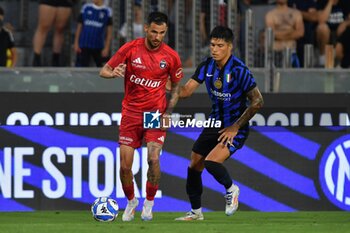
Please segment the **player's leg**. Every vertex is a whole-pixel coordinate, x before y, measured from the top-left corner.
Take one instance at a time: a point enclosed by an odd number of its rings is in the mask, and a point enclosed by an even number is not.
[[[196,220],[203,220],[204,218],[202,213],[201,204],[201,197],[203,189],[202,184],[202,180],[201,176],[204,168],[204,163],[206,155],[217,145],[217,129],[204,129],[199,137],[194,144],[192,150],[191,158],[191,162],[188,168],[188,171],[186,185],[186,191],[188,196],[191,203],[191,210],[184,216],[174,220],[183,220],[187,221]]]
[[[53,24],[54,24],[56,12],[57,11],[56,7],[44,4],[40,4],[39,6],[38,15],[39,13],[37,26],[33,39],[33,47],[34,53],[33,66],[40,66],[42,65],[41,60],[41,55],[42,49],[45,43],[48,32]]]
[[[143,209],[141,215],[141,219],[145,221],[149,221],[153,219],[152,209],[154,205],[154,199],[157,192],[160,179],[161,175],[159,158],[166,135],[166,132],[162,130],[146,130],[144,133],[144,137],[147,144],[148,157],[147,158],[148,166],[146,186],[146,197],[144,201]]]
[[[149,221],[153,219],[152,209],[154,205],[154,199],[157,192],[161,175],[159,158],[162,147],[162,144],[155,142],[149,142],[147,143],[148,155],[148,166],[146,186],[146,197],[144,201],[143,209],[141,215],[141,219],[145,221]]]
[[[128,203],[123,213],[122,220],[125,221],[130,221],[134,219],[134,216],[135,210],[138,205],[138,201],[134,193],[134,186],[133,179],[132,166],[133,162],[134,148],[126,145],[120,145],[120,178],[122,185],[122,186],[124,193],[128,200]]]
[[[62,48],[64,40],[64,30],[69,20],[72,11],[71,7],[58,7],[57,10],[55,22],[54,27],[53,46],[52,65],[55,66],[60,66],[60,62],[59,61]]]
[[[236,211],[238,207],[238,203],[239,189],[234,183],[233,185],[232,179],[226,168],[223,166],[223,162],[237,149],[233,146],[230,146],[230,148],[221,144],[218,144],[208,155],[204,163],[207,170],[216,180],[218,182],[224,186],[226,190],[226,193],[225,197],[226,201],[226,206],[225,211],[226,215],[232,215]]]
[[[122,112],[122,117],[121,121],[119,137],[120,151],[120,178],[122,186],[124,193],[128,200],[128,203],[123,214],[122,219],[124,221],[133,221],[134,217],[135,210],[139,203],[134,193],[134,188],[132,168],[134,152],[135,148],[139,148],[141,146],[142,138],[142,125],[139,124],[137,119],[129,116],[128,112]]]
[[[197,153],[192,152],[190,165],[187,170],[186,191],[190,201],[191,205],[191,211],[187,212],[185,216],[174,219],[177,220],[187,221],[198,220],[203,220],[204,218],[202,213],[201,202],[201,196],[203,191],[202,180],[201,174],[204,168],[204,161],[205,157]]]

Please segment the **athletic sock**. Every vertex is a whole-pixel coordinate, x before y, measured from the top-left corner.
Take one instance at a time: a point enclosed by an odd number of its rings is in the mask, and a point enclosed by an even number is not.
[[[135,196],[134,191],[134,183],[130,184],[132,185],[122,185],[122,186],[124,193],[128,200],[132,200]]]
[[[35,53],[34,54],[33,63],[31,64],[35,67],[37,67],[41,66],[41,54]]]
[[[188,194],[192,209],[194,210],[202,208],[201,207],[201,196],[203,191],[201,174],[203,173],[190,168],[188,168],[187,180],[186,185],[186,190],[187,194]]]
[[[158,189],[158,184],[155,185],[151,183],[148,180],[146,183],[146,199],[150,201],[153,201],[155,196]]]
[[[191,209],[192,212],[196,214],[200,214],[202,212],[202,208],[198,208],[200,209]]]
[[[232,182],[232,184],[227,190],[226,188],[226,192],[233,192],[235,190],[235,186]]]
[[[60,53],[53,53],[52,58],[52,66],[57,67],[61,66],[60,65]]]
[[[228,189],[232,186],[233,183],[231,178],[225,167],[220,163],[215,162],[206,160],[205,162],[204,160],[205,167],[207,170],[220,184],[224,185],[225,188]]]

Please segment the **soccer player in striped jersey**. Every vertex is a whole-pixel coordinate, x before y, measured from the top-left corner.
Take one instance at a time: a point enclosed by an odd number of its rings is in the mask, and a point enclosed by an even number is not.
[[[204,82],[205,82],[209,96],[212,102],[212,110],[209,117],[221,121],[221,128],[205,128],[193,145],[190,164],[188,168],[186,191],[189,197],[192,209],[185,216],[175,219],[187,221],[204,219],[201,207],[202,183],[201,174],[204,168],[221,184],[225,187],[226,191],[225,197],[226,201],[225,214],[230,216],[237,210],[238,206],[239,187],[234,184],[227,170],[222,163],[227,159],[238,149],[242,147],[248,135],[249,129],[249,121],[263,105],[263,99],[251,72],[246,65],[232,54],[233,44],[233,33],[231,29],[223,26],[217,26],[212,31],[210,35],[210,46],[211,56],[198,66],[192,78],[183,86],[179,90],[179,94],[180,98],[188,97]]]
[[[178,100],[178,96],[179,82],[183,76],[181,60],[177,52],[163,42],[168,26],[168,16],[159,12],[152,12],[148,17],[147,23],[144,25],[145,37],[136,39],[125,44],[120,48],[100,71],[100,76],[104,78],[109,78],[124,77],[125,95],[122,104],[122,116],[119,135],[120,153],[120,177],[124,193],[128,200],[128,203],[122,217],[122,221],[130,221],[134,219],[135,210],[138,205],[138,201],[135,196],[132,169],[134,150],[140,147],[144,138],[147,144],[148,154],[148,166],[146,189],[146,197],[141,215],[141,219],[146,221],[153,219],[152,209],[160,178],[160,169],[159,156],[166,136],[166,132],[160,128],[149,128],[143,124],[145,122],[144,113],[151,113],[152,117],[151,122],[158,118],[170,115]],[[168,78],[171,82],[171,94],[167,103],[166,94],[166,85]]]

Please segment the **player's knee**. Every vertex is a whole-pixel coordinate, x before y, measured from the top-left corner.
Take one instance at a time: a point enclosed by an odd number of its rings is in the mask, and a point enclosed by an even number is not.
[[[122,165],[120,167],[120,174],[122,175],[126,175],[130,173],[131,171],[131,167],[130,166]]]
[[[159,158],[154,158],[156,157],[149,159],[148,162],[149,167],[152,167],[159,166]]]

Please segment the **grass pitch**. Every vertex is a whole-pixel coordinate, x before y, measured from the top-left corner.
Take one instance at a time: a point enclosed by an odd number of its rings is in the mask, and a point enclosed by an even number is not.
[[[38,211],[34,212],[4,212],[0,213],[0,233],[83,233],[87,232],[92,233],[107,233],[111,232],[116,233],[120,232],[131,233],[168,233],[172,232],[177,233],[227,233],[231,232],[240,233],[265,233],[280,232],[286,233],[290,232],[295,233],[323,232],[332,233],[350,233],[350,212],[304,212],[282,213],[269,213],[249,211],[239,211],[233,216],[229,217],[225,216],[223,212],[210,212],[204,213],[205,220],[189,222],[174,221],[174,218],[181,216],[184,213],[155,212],[153,221],[143,223],[140,219],[140,213],[136,213],[134,222],[121,222],[121,213],[114,222],[106,223],[96,222],[92,217],[89,211]]]

